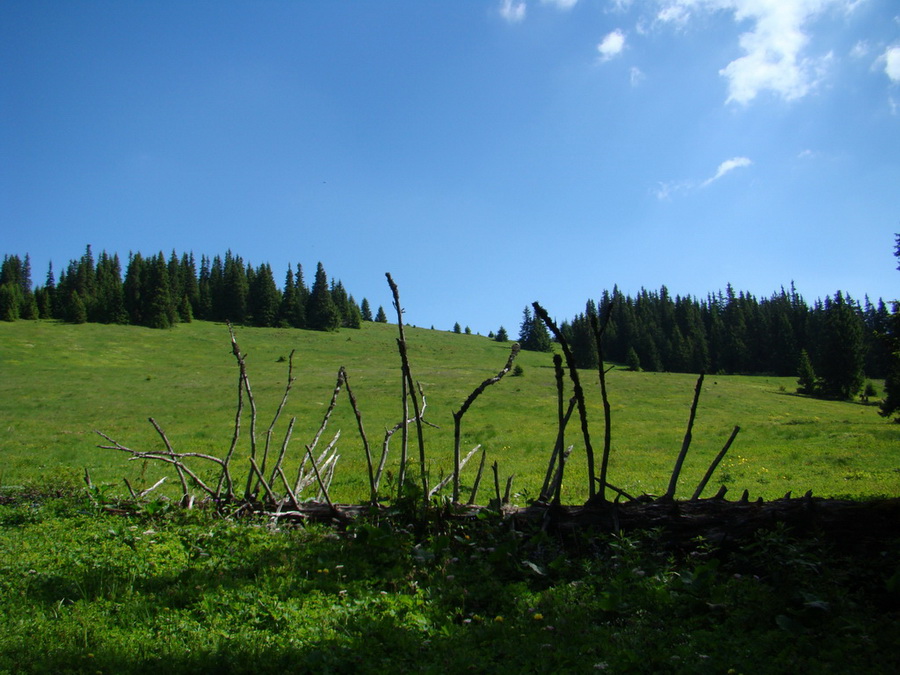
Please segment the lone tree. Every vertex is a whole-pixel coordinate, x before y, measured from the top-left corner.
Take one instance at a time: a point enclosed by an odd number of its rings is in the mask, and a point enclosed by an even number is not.
[[[375,322],[382,323],[387,323],[388,321],[387,316],[383,307],[384,306],[379,306],[375,318]]]
[[[507,330],[501,325],[494,339],[499,342],[506,342],[509,340]]]

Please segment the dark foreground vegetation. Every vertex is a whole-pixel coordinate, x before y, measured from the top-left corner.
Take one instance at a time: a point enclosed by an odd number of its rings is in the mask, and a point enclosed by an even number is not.
[[[257,518],[224,519],[202,509],[184,510],[163,499],[122,510],[100,490],[65,484],[3,493],[0,503],[0,673],[240,673],[331,672],[702,673],[895,673],[900,667],[900,532],[888,528],[872,538],[862,529],[800,528],[778,521],[737,538],[671,538],[665,528],[600,533],[588,527],[554,529],[484,511],[477,517],[459,518],[439,504],[423,519],[417,499],[340,526],[293,526]],[[854,515],[866,523],[865,502]]]

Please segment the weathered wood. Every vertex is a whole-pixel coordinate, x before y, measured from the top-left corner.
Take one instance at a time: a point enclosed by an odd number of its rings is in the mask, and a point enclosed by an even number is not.
[[[704,377],[705,376],[701,373],[697,381],[693,400],[690,411],[689,419],[682,446],[671,475],[669,485],[664,498],[670,500],[674,499],[678,479],[686,456],[692,440],[692,429],[696,415],[697,407]]]

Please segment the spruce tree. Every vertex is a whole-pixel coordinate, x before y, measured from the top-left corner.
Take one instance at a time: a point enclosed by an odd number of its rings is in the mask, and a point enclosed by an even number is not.
[[[144,325],[153,328],[163,329],[172,326],[175,322],[176,311],[170,296],[170,287],[168,277],[168,270],[164,256],[161,251],[156,257],[150,259],[145,267],[145,276],[142,284],[145,290],[143,311]]]
[[[147,291],[143,288],[143,282],[146,275],[144,261],[140,253],[130,255],[123,286],[125,309],[130,323],[136,325],[144,325],[144,296]]]
[[[816,376],[807,351],[804,348],[800,353],[798,364],[798,393],[809,395],[815,395],[818,391],[818,384]]]
[[[0,320],[11,322],[16,321],[19,317],[19,303],[18,294],[14,285],[10,283],[4,283],[0,285]]]
[[[355,301],[352,295],[349,296],[347,305],[348,311],[348,315],[346,321],[345,326],[352,329],[360,329],[362,322],[362,313],[359,306]]]
[[[862,318],[849,297],[845,298],[839,290],[832,301],[826,305],[819,365],[819,374],[822,379],[823,392],[829,396],[841,399],[850,399],[861,389],[864,382],[864,354]]]
[[[501,325],[494,339],[498,342],[507,342],[509,339],[508,334],[505,328]]]
[[[66,306],[66,322],[77,324],[82,324],[86,322],[88,317],[86,308],[77,290],[72,290],[70,296],[69,301]]]
[[[377,313],[376,312],[375,322],[382,323],[387,323],[388,321],[387,316],[383,307],[384,306],[379,306]]]
[[[460,324],[456,322],[453,327],[453,333],[457,334],[461,334],[462,330]]]
[[[629,347],[626,356],[626,365],[629,371],[636,372],[641,372],[641,365],[639,357],[633,346]]]
[[[335,331],[340,327],[341,318],[337,308],[334,303],[324,268],[321,262],[318,262],[315,279],[308,302],[306,316],[308,328],[323,331]]]
[[[266,263],[260,265],[257,269],[248,292],[248,309],[253,326],[261,327],[274,327],[277,323],[281,302],[281,298],[275,283],[270,265]]]
[[[373,317],[369,303],[367,298],[363,298],[361,305],[361,317],[363,321],[371,322],[373,321]]]

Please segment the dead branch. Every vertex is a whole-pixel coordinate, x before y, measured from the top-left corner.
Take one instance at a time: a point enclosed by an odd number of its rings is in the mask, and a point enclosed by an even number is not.
[[[291,350],[288,361],[288,375],[286,387],[281,401],[266,432],[265,443],[262,460],[259,467],[261,476],[265,473],[270,447],[272,437],[274,432],[274,428],[287,401],[292,386],[296,378],[293,375],[293,359],[295,350]],[[254,495],[257,488],[254,486]]]
[[[600,500],[605,502],[605,489],[607,485],[607,474],[609,458],[611,450],[611,408],[609,403],[605,377],[607,372],[604,368],[602,337],[605,332],[610,320],[614,303],[610,302],[605,311],[602,325],[598,325],[597,317],[591,313],[590,320],[593,334],[594,333],[598,358],[598,366],[602,403],[604,411],[604,446],[601,460],[600,479]]]
[[[322,422],[311,443],[308,447],[310,451],[310,457],[327,425],[330,417],[336,406],[336,402],[342,385],[343,379],[341,372],[339,371],[336,384],[332,394],[331,400],[323,418]],[[294,491],[299,492],[299,486],[300,476],[298,473],[298,477]],[[301,464],[301,472],[304,465]]]
[[[583,392],[572,352],[565,337],[544,309],[539,303],[534,302],[533,306],[537,314],[552,332],[561,346],[565,357],[578,406],[588,465],[589,496],[593,497],[595,493],[595,484],[594,455],[591,443],[585,402]]]
[[[420,479],[422,484],[423,498],[427,496],[428,487],[427,484],[427,470],[423,429],[420,417],[418,400],[414,392],[414,388],[405,341],[398,339],[398,348],[400,352],[408,389],[413,407],[413,416],[416,422],[417,438],[419,451]]]
[[[428,496],[430,498],[441,491],[454,477],[454,473],[452,473],[445,477],[433,488],[429,491]],[[471,457],[481,448],[481,444],[478,444],[462,459],[459,465],[460,472],[466,465]]]
[[[729,438],[723,447],[714,459],[703,478],[700,482],[691,499],[696,501],[700,496],[717,467],[733,443],[740,430],[740,426],[735,426]]]
[[[668,500],[673,500],[677,485],[677,481],[685,458],[691,443],[692,437],[692,429],[696,414],[697,407],[704,377],[704,373],[701,373],[696,383],[694,396],[690,411],[689,419],[681,450],[677,459],[672,473],[667,491],[662,498]]]
[[[274,481],[276,473],[281,470],[282,463],[286,453],[288,444],[291,438],[294,426],[296,421],[296,417],[292,417],[290,421],[283,441],[280,449],[279,454],[269,480],[270,483]]]
[[[470,498],[466,504],[470,506],[474,504],[480,484],[486,461],[486,449],[482,449],[482,454],[478,470],[474,481]]]
[[[499,508],[502,503],[500,489],[499,481],[499,477],[498,462],[495,460],[492,465],[493,474],[496,499],[498,507]]]
[[[408,425],[404,422],[409,418],[408,407],[409,392],[408,387],[409,379],[407,370],[404,366],[401,370],[401,388],[402,410],[401,420],[403,420],[401,431],[401,454],[398,475],[398,498],[402,496],[405,480],[406,467],[408,459]],[[402,316],[404,312],[400,303],[398,287],[393,280],[389,272],[385,274],[393,296],[393,305],[397,312],[398,317],[399,343],[405,344],[405,339]]]
[[[175,457],[175,453],[165,433],[152,417],[148,418],[150,422],[162,439],[167,450],[170,456]],[[180,462],[174,462],[179,479],[181,483],[183,494],[183,500],[187,500],[189,497],[189,492],[183,469],[182,470]]]
[[[264,477],[261,470],[258,466],[255,460],[251,457],[249,461],[252,471],[256,476],[259,484],[261,484],[270,502],[277,503],[278,499]]]
[[[454,425],[454,458],[452,499],[455,504],[459,499],[460,446],[461,426],[462,417],[478,396],[482,394],[488,386],[495,384],[501,380],[510,370],[514,361],[520,350],[520,344],[514,343],[506,363],[496,376],[484,380],[465,400],[459,410],[453,413]]]
[[[377,493],[371,452],[369,444],[364,428],[360,411],[355,397],[350,386],[346,371],[342,366],[341,371],[345,387],[358,424],[359,432],[364,446],[370,487],[370,499],[373,504],[377,502]]]
[[[320,488],[321,494],[323,494],[326,502],[331,510],[335,511],[334,506],[330,499],[326,485],[323,481],[315,460],[312,455],[312,449],[310,446],[306,446],[307,454],[311,463],[314,474]]]
[[[416,420],[409,419],[404,422],[397,423],[393,428],[386,430],[382,448],[382,453],[375,476],[375,488],[378,489],[389,452],[389,444],[392,436],[404,426],[412,423]],[[424,415],[427,405],[427,401],[420,383],[417,383],[417,387],[422,404],[419,417],[422,423],[436,429],[441,428],[424,419]]]

